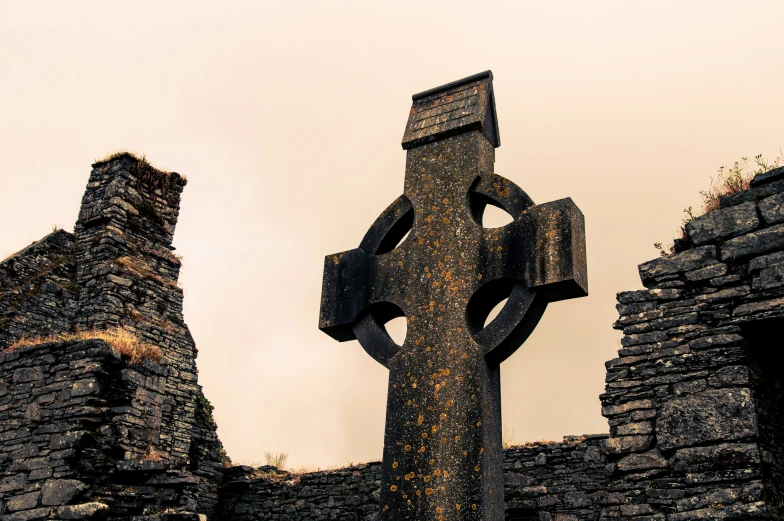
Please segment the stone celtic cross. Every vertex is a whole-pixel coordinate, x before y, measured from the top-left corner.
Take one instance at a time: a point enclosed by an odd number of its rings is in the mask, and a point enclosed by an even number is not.
[[[504,519],[500,385],[500,363],[513,353],[533,330],[549,302],[587,295],[583,215],[569,198],[537,206],[517,185],[493,173],[495,149],[500,145],[491,75],[490,70],[413,96],[413,103],[402,145],[407,151],[404,193],[375,220],[357,249],[325,257],[319,328],[340,342],[357,339],[370,356],[389,369],[389,379],[379,520],[467,520],[500,521]],[[502,208],[515,219],[501,228],[483,228],[482,215],[487,204]],[[407,334],[402,347],[394,343],[383,325],[398,315],[407,317]],[[490,310],[508,298],[497,318],[485,325]]]

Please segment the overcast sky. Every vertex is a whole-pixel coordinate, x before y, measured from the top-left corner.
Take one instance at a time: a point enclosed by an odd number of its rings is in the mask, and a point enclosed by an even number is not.
[[[402,192],[405,154],[400,145],[413,93],[492,68],[502,146],[496,153],[496,173],[513,180],[538,203],[571,196],[586,218],[590,297],[551,305],[533,335],[502,367],[503,419],[522,442],[607,430],[598,398],[604,387],[604,363],[617,352],[615,292],[641,288],[636,265],[658,255],[651,244],[674,237],[685,206],[696,204],[718,167],[757,153],[773,158],[784,144],[784,40],[781,36],[784,3],[775,1],[525,2],[220,1],[50,2],[0,1],[0,259],[46,234],[53,224],[72,230],[93,160],[119,148],[145,154],[153,164],[188,176],[174,245],[184,258],[185,317],[199,348],[200,382],[216,409],[220,437],[235,462],[263,461],[265,451],[288,451],[290,466],[315,468],[381,459],[388,374],[354,342],[339,344],[317,329],[323,255],[355,248],[376,216]]]

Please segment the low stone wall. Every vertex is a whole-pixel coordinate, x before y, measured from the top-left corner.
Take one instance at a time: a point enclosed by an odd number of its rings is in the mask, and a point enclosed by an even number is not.
[[[94,163],[73,234],[58,230],[0,262],[0,351],[22,338],[119,327],[160,348],[164,358],[160,365],[149,362],[120,370],[103,360],[72,361],[78,366],[97,363],[112,379],[111,391],[120,395],[100,396],[101,403],[120,399],[109,417],[104,415],[90,422],[109,422],[113,435],[112,449],[99,455],[115,462],[109,465],[113,478],[122,475],[127,490],[140,485],[138,498],[129,492],[127,501],[110,494],[113,516],[165,508],[208,514],[214,510],[225,457],[209,404],[198,384],[196,364],[197,349],[182,315],[183,292],[177,283],[181,262],[172,244],[185,179],[178,174],[156,170],[144,160],[125,153]],[[5,363],[29,363],[38,371],[46,366],[27,356],[36,350],[23,349],[7,355]],[[155,492],[148,498],[148,479],[156,474],[156,491],[166,482],[173,496],[164,498]],[[84,454],[85,464],[96,465],[92,455]],[[177,473],[177,477],[158,477],[158,473]],[[141,470],[136,468],[137,461],[144,461]],[[17,385],[11,376],[6,385]],[[103,476],[90,486],[97,487]]]
[[[506,520],[560,521],[593,520],[597,518],[602,504],[612,501],[606,490],[605,475],[606,459],[601,449],[601,445],[607,434],[566,437],[562,443],[531,444],[506,449],[504,466],[505,478]]]
[[[720,199],[720,209],[690,221],[680,245],[684,251],[642,264],[639,269],[645,290],[618,293],[620,319],[614,326],[624,332],[618,358],[607,362],[606,392],[601,396],[611,435],[603,447],[608,457],[608,489],[624,495],[622,505],[604,505],[604,517],[681,521],[697,519],[779,519],[782,514],[782,470],[784,466],[784,424],[781,403],[782,355],[780,349],[784,294],[784,167],[755,177],[752,189]]]
[[[225,479],[220,491],[221,503],[218,519],[238,521],[265,520],[306,521],[344,520],[371,521],[377,512],[381,479],[381,464],[375,462],[346,468],[296,475],[278,471],[273,467],[252,468],[245,466],[232,467],[225,472]],[[563,443],[532,444],[506,449],[504,467],[507,520],[566,521],[597,518],[601,504],[607,501],[604,478],[606,460],[599,447],[606,435],[567,437]]]
[[[229,521],[272,520],[372,520],[377,512],[381,474],[381,464],[376,462],[330,471],[326,471],[295,475],[278,471],[273,467],[264,467],[257,469],[245,466],[232,467],[224,473],[224,481],[220,491],[221,505],[216,519]]]

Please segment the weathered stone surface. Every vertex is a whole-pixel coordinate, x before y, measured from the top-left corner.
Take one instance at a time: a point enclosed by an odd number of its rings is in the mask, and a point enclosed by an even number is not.
[[[727,265],[722,263],[718,263],[685,273],[686,279],[690,281],[699,281],[721,276],[725,275],[727,272]]]
[[[715,446],[679,449],[669,461],[670,466],[677,472],[699,472],[707,470],[720,470],[736,468],[742,468],[759,465],[761,460],[757,445],[749,443],[726,443]]]
[[[617,469],[622,472],[627,472],[653,469],[666,468],[668,464],[667,460],[660,454],[656,452],[648,452],[646,453],[636,453],[624,457],[617,463]]]
[[[759,201],[759,209],[764,221],[768,224],[778,223],[784,221],[784,194],[780,193],[766,198]]]
[[[784,298],[777,298],[777,299],[758,301],[760,302],[754,302],[738,305],[733,311],[734,316],[743,316],[757,314],[770,311],[784,310]]]
[[[58,517],[65,520],[80,519],[90,518],[100,513],[106,512],[110,508],[106,504],[98,502],[90,502],[77,505],[59,507],[57,511]]]
[[[763,173],[757,174],[752,180],[750,185],[754,188],[759,187],[765,184],[777,181],[784,180],[784,166],[775,168]]]
[[[407,152],[405,191],[374,223],[356,250],[327,256],[325,262],[319,327],[339,341],[358,339],[363,348],[390,371],[382,478],[378,519],[399,521],[471,516],[474,510],[485,521],[504,519],[502,488],[499,364],[514,352],[532,331],[549,302],[587,295],[583,216],[569,198],[537,206],[517,185],[492,173],[497,134],[490,74],[479,75],[415,96],[403,144]],[[503,207],[515,220],[503,228],[487,229],[482,226],[482,214],[487,203]],[[408,333],[402,346],[395,345],[380,326],[389,318],[402,315],[408,317]],[[460,102],[474,95],[476,106],[456,110],[454,119],[442,121],[431,114]],[[484,328],[489,310],[508,296],[508,301],[498,318]],[[544,465],[547,457],[543,454],[534,464]],[[408,240],[397,243],[410,230]]]
[[[31,492],[14,496],[8,499],[6,505],[7,509],[12,512],[31,509],[37,507],[39,499],[41,495],[41,491],[34,491],[36,492]]]
[[[777,249],[784,249],[784,224],[779,224],[771,227],[762,229],[748,234],[731,239],[722,244],[721,249],[720,257],[722,261],[726,261],[730,260],[735,261],[748,256],[757,255]]]
[[[656,432],[659,448],[668,449],[690,446],[713,441],[738,440],[756,435],[758,431],[753,400],[749,389],[727,389],[723,390],[711,390],[700,393],[673,398],[664,403],[656,424]]]
[[[30,521],[47,518],[51,513],[51,508],[36,508],[38,509],[27,510],[16,512],[6,515],[0,517],[1,521]]]
[[[608,454],[619,454],[645,451],[651,447],[654,440],[652,436],[644,435],[636,436],[628,436],[612,437],[605,440],[602,447],[604,452]]]
[[[643,400],[635,400],[626,402],[622,404],[610,406],[606,406],[602,408],[602,415],[606,417],[622,414],[637,409],[649,409],[654,407],[653,401],[648,399]]]
[[[738,205],[717,210],[696,218],[688,222],[686,226],[686,232],[694,244],[698,246],[713,242],[738,236],[755,229],[759,226],[759,220],[757,216],[756,206],[754,202],[749,202]]]
[[[702,246],[673,255],[652,260],[642,264],[639,267],[640,276],[644,284],[660,276],[696,270],[716,262],[716,246]]]
[[[46,482],[42,488],[41,504],[47,506],[55,506],[66,505],[78,494],[87,488],[85,484],[79,480],[67,479],[54,479]]]

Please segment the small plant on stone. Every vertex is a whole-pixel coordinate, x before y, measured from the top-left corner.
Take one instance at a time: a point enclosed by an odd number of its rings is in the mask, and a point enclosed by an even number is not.
[[[686,231],[686,225],[694,219],[719,209],[721,198],[750,189],[752,179],[757,175],[779,167],[784,161],[784,153],[780,148],[778,156],[771,160],[764,158],[761,154],[754,156],[753,161],[744,156],[729,167],[721,166],[718,170],[716,177],[711,177],[709,189],[700,192],[702,200],[700,209],[695,209],[692,205],[683,209],[684,215],[680,228],[680,237],[674,240],[672,244],[666,246],[661,242],[655,242],[654,246],[662,257],[679,252],[687,248],[690,242]]]
[[[206,397],[200,394],[196,398],[196,405],[195,414],[198,421],[212,428],[217,428],[217,426],[213,415],[214,407]]]
[[[509,427],[505,426],[502,431],[502,447],[505,449],[517,445],[517,442],[515,436],[515,430]]]
[[[278,469],[282,469],[285,468],[285,464],[288,457],[288,453],[284,452],[274,453],[276,452],[265,452],[265,456],[266,464],[274,467]]]

